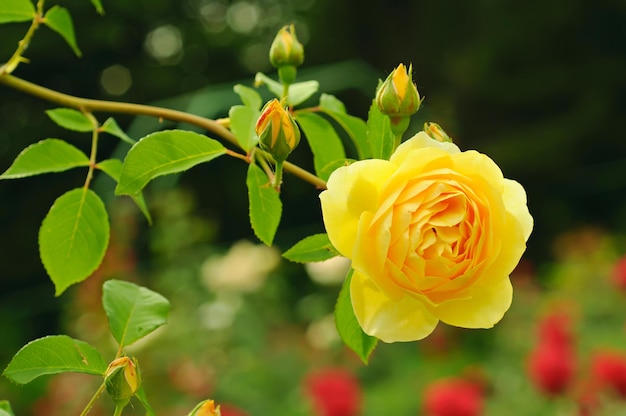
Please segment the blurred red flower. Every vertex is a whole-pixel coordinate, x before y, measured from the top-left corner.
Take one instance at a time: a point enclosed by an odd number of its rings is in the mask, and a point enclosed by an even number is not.
[[[614,265],[612,278],[615,285],[621,289],[626,289],[626,255],[617,261],[615,265]]]
[[[572,348],[560,346],[558,344],[544,343],[540,343],[531,354],[529,360],[529,376],[539,390],[549,395],[558,395],[564,393],[572,382],[575,371],[575,358]]]
[[[460,378],[451,378],[437,381],[428,386],[424,393],[424,411],[426,416],[478,416],[482,414],[484,405],[483,395],[481,387],[474,383]]]
[[[539,322],[538,331],[539,341],[529,356],[528,365],[529,376],[539,390],[548,395],[558,395],[563,393],[571,386],[576,370],[576,362],[574,342],[569,316],[560,310],[545,317]]]
[[[609,388],[619,395],[622,398],[626,399],[626,354],[621,352],[605,351],[595,353],[592,358],[591,367],[591,371],[594,378],[601,386]]]
[[[571,323],[570,316],[564,312],[560,311],[551,314],[545,317],[540,321],[538,330],[539,340],[541,344],[549,344],[558,347],[565,347],[569,348],[573,346],[574,340],[571,328]]]
[[[224,403],[225,404],[220,404],[220,408],[221,416],[248,416],[248,414],[242,410],[232,404]]]
[[[320,416],[355,416],[360,414],[361,402],[361,391],[358,381],[355,376],[346,370],[345,369],[325,369],[314,372],[307,375],[304,381],[304,387],[306,395],[311,399],[314,411]]]

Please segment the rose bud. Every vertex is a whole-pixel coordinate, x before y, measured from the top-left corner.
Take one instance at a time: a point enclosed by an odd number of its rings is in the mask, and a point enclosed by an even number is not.
[[[304,53],[303,46],[297,39],[294,25],[292,24],[281,28],[277,34],[270,48],[270,61],[275,68],[279,68],[286,65],[297,66],[301,65],[304,60]]]
[[[221,416],[220,406],[215,406],[214,400],[205,400],[197,405],[189,414],[188,416]]]
[[[265,105],[259,118],[256,125],[256,132],[259,137],[260,147],[270,153],[274,159],[278,162],[284,161],[299,143],[300,137],[300,131],[294,119],[289,113],[280,103],[276,98]]]
[[[139,388],[141,381],[138,367],[136,359],[123,356],[113,360],[109,365],[105,373],[105,382],[107,391],[114,401],[118,401],[127,400],[134,396]]]
[[[421,104],[421,100],[417,88],[412,79],[412,66],[409,66],[408,73],[404,64],[400,64],[387,78],[381,85],[378,90],[376,96],[376,102],[379,109],[382,113],[391,117],[407,117],[417,112]]]
[[[271,64],[278,69],[280,79],[283,84],[290,84],[294,82],[296,75],[296,67],[302,64],[304,60],[304,51],[303,46],[297,39],[294,26],[292,23],[281,28],[277,34],[270,48],[269,56]]]
[[[429,137],[440,142],[453,142],[452,138],[443,130],[439,124],[432,122],[424,122],[424,131]]]

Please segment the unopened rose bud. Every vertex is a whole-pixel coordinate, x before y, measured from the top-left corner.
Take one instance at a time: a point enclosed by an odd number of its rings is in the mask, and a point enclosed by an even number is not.
[[[215,402],[212,400],[205,400],[197,405],[189,414],[188,416],[221,416],[220,406],[215,407]]]
[[[283,26],[279,31],[270,48],[269,58],[272,65],[277,68],[280,80],[285,85],[290,85],[296,80],[297,67],[303,63],[304,59],[304,52],[303,45],[297,40],[294,24]]]
[[[300,131],[295,121],[288,111],[283,107],[277,99],[274,99],[265,105],[259,118],[256,125],[256,132],[259,137],[259,142],[262,149],[270,153],[276,162],[283,162],[287,157],[296,147],[299,143],[300,137]]]
[[[109,365],[105,373],[105,382],[107,391],[114,401],[118,401],[130,399],[136,393],[140,386],[141,381],[138,366],[136,360],[124,356],[113,360]]]
[[[432,122],[425,122],[424,127],[424,132],[426,132],[429,137],[440,142],[453,142],[452,138],[441,128],[441,126],[436,123]]]
[[[412,79],[412,66],[407,70],[404,64],[400,64],[387,78],[379,88],[376,95],[376,102],[379,109],[382,113],[392,118],[403,117],[407,117],[417,112],[421,104],[421,100],[417,88]]]
[[[281,28],[277,34],[270,48],[270,62],[276,69],[285,66],[292,66],[296,67],[302,64],[304,60],[304,51],[303,46],[297,39],[294,25],[292,24]]]

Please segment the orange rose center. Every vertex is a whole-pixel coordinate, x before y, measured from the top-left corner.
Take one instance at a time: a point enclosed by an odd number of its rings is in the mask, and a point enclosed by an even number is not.
[[[482,220],[480,200],[460,182],[448,178],[431,176],[410,181],[397,197],[390,212],[391,217],[390,242],[388,248],[387,259],[389,268],[395,271],[391,273],[391,278],[401,287],[410,292],[426,294],[466,274],[470,266],[476,263],[480,254]]]

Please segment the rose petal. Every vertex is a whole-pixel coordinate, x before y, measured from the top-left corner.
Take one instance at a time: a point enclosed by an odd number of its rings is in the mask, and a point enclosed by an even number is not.
[[[454,144],[450,142],[440,142],[429,137],[425,132],[421,131],[401,144],[395,151],[390,160],[394,163],[398,165],[402,164],[407,155],[411,152],[418,149],[433,148],[441,149],[450,154],[460,153],[460,149]]]
[[[522,227],[524,237],[524,241],[527,241],[531,233],[533,226],[533,219],[528,210],[527,203],[526,193],[521,184],[513,180],[505,179],[504,184],[503,198],[507,211],[513,214],[518,220]]]
[[[469,178],[473,178],[480,177],[484,179],[484,184],[488,184],[495,189],[499,195],[502,191],[503,173],[496,163],[486,155],[473,150],[468,150],[454,156],[454,170],[459,173]],[[483,188],[482,192],[487,192]]]
[[[371,277],[380,290],[385,291],[387,296],[394,300],[399,299],[404,295],[396,280],[385,270],[385,265],[389,262],[387,260],[390,238],[389,227],[389,221],[372,222],[373,214],[367,211],[362,214],[359,222],[352,261],[352,267],[356,270],[366,275]]]
[[[475,287],[484,287],[493,285],[504,277],[508,277],[517,265],[526,248],[525,239],[521,225],[513,214],[507,212],[507,221],[504,228],[506,232],[501,234],[501,238],[499,240],[500,250],[493,262],[487,266],[485,270],[481,273],[481,277],[475,282]]]
[[[491,286],[485,287],[472,287],[471,294],[471,298],[447,301],[437,306],[429,308],[432,313],[443,322],[455,326],[466,328],[491,328],[502,318],[504,314],[510,307],[512,299],[512,286],[508,277]]]
[[[391,301],[368,277],[356,271],[353,274],[350,289],[351,298],[355,314],[360,325],[365,333],[378,338],[387,343],[420,340],[431,334],[438,322],[437,318],[431,314],[422,302],[410,296],[404,296],[400,301]]]
[[[354,243],[357,234],[358,222],[362,213],[366,211],[376,211],[378,203],[378,193],[382,185],[393,172],[394,166],[387,161],[373,159],[361,161],[345,167],[338,168],[330,177],[327,184],[327,189],[320,194],[321,205],[325,227],[330,240],[340,253],[347,257],[351,257]]]

